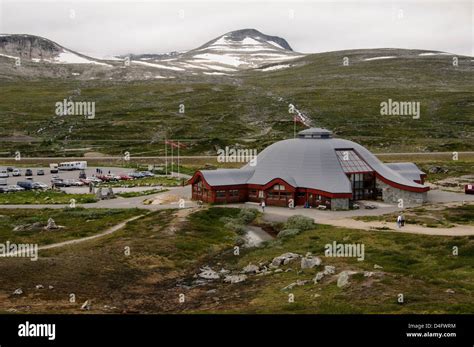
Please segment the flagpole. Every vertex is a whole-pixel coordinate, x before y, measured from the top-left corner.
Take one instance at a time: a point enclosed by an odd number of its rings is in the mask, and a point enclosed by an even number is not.
[[[296,138],[296,118],[293,114],[294,122],[294,138]]]
[[[178,177],[179,179],[180,171],[180,143],[178,140],[178,160],[177,158],[178,162]]]

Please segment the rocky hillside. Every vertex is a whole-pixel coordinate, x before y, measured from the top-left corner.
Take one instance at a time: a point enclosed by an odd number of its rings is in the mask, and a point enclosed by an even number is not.
[[[11,78],[19,77],[28,78],[52,78],[97,79],[132,80],[174,78],[193,75],[230,75],[240,71],[273,65],[303,57],[305,55],[294,52],[286,40],[276,36],[270,36],[253,29],[244,29],[227,33],[195,49],[185,52],[172,52],[164,54],[149,54],[121,56],[111,60],[102,60],[90,57],[73,51],[45,38],[29,35],[17,35],[1,34],[0,39],[0,77]],[[289,67],[288,63],[275,67],[279,69]],[[17,58],[21,59],[19,67]]]

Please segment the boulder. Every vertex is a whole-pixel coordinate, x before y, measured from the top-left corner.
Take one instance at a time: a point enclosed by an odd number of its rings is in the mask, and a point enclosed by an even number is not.
[[[43,285],[39,284],[38,285],[37,284],[35,288],[38,289],[42,289],[45,287]]]
[[[332,266],[328,265],[324,267],[324,275],[330,275],[335,274],[335,266]]]
[[[451,289],[447,289],[446,292],[446,293],[453,294],[455,293],[455,291]]]
[[[229,275],[225,276],[224,281],[224,282],[233,284],[235,283],[239,283],[244,281],[247,279],[247,275],[243,274],[239,274],[241,275]]]
[[[349,285],[349,272],[347,271],[342,271],[338,276],[337,282],[337,286],[340,288],[342,288]]]
[[[249,264],[247,266],[243,268],[242,272],[247,274],[251,273],[255,273],[259,272],[259,267],[257,265]]]
[[[211,267],[206,266],[206,267],[200,269],[201,271],[198,275],[200,278],[212,280],[221,278],[220,277],[220,275],[215,271],[210,268]]]
[[[48,225],[44,228],[47,230],[51,230],[58,229],[58,227],[55,222],[54,219],[50,218],[49,217],[47,224]]]
[[[374,272],[368,271],[364,271],[364,277],[372,277],[374,274]]]
[[[309,254],[306,255],[306,256],[301,259],[301,269],[310,269],[316,266],[322,265],[321,264],[322,262],[320,258],[319,257],[315,257]]]
[[[383,269],[383,267],[376,264],[374,264],[374,269]]]
[[[13,293],[13,295],[21,295],[23,294],[23,290],[20,288],[16,289]]]
[[[90,300],[86,300],[81,307],[81,310],[90,310],[91,308],[91,302]]]
[[[319,283],[323,278],[325,275],[325,273],[323,272],[318,272],[314,278],[313,281],[314,285],[315,284]]]
[[[285,253],[273,259],[271,264],[273,267],[277,267],[282,265],[286,265],[291,261],[296,259],[300,257],[300,255],[293,253],[287,252],[289,253]]]

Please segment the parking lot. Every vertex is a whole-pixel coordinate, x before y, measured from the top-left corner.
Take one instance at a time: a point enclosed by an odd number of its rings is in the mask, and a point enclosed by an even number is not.
[[[66,171],[60,171],[57,173],[50,173],[50,167],[39,167],[31,168],[34,176],[25,176],[25,172],[29,168],[25,167],[21,167],[21,176],[13,177],[11,172],[9,172],[9,177],[0,180],[6,180],[7,185],[15,185],[21,181],[30,181],[43,183],[51,187],[51,180],[55,177],[65,180],[71,180],[78,181],[79,179],[80,170]],[[109,174],[114,175],[129,174],[135,171],[132,169],[128,169],[116,167],[100,167],[104,176]],[[83,193],[87,193],[89,189],[87,186],[69,187],[60,188],[68,192]],[[146,189],[146,187],[136,187],[132,188],[114,188],[114,191],[140,191]],[[89,177],[96,175],[96,167],[92,167],[85,170],[86,176]],[[44,175],[39,175],[37,174],[39,170],[44,170]]]

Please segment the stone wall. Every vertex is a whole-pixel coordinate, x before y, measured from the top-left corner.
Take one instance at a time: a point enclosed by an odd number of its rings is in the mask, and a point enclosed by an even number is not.
[[[349,199],[347,198],[332,198],[331,201],[331,210],[348,210],[349,208]]]
[[[427,201],[427,192],[420,193],[403,190],[393,187],[383,182],[376,178],[376,185],[377,189],[382,189],[382,198],[384,202],[391,203],[399,203],[398,199],[403,199],[404,205],[413,205],[420,204]]]

